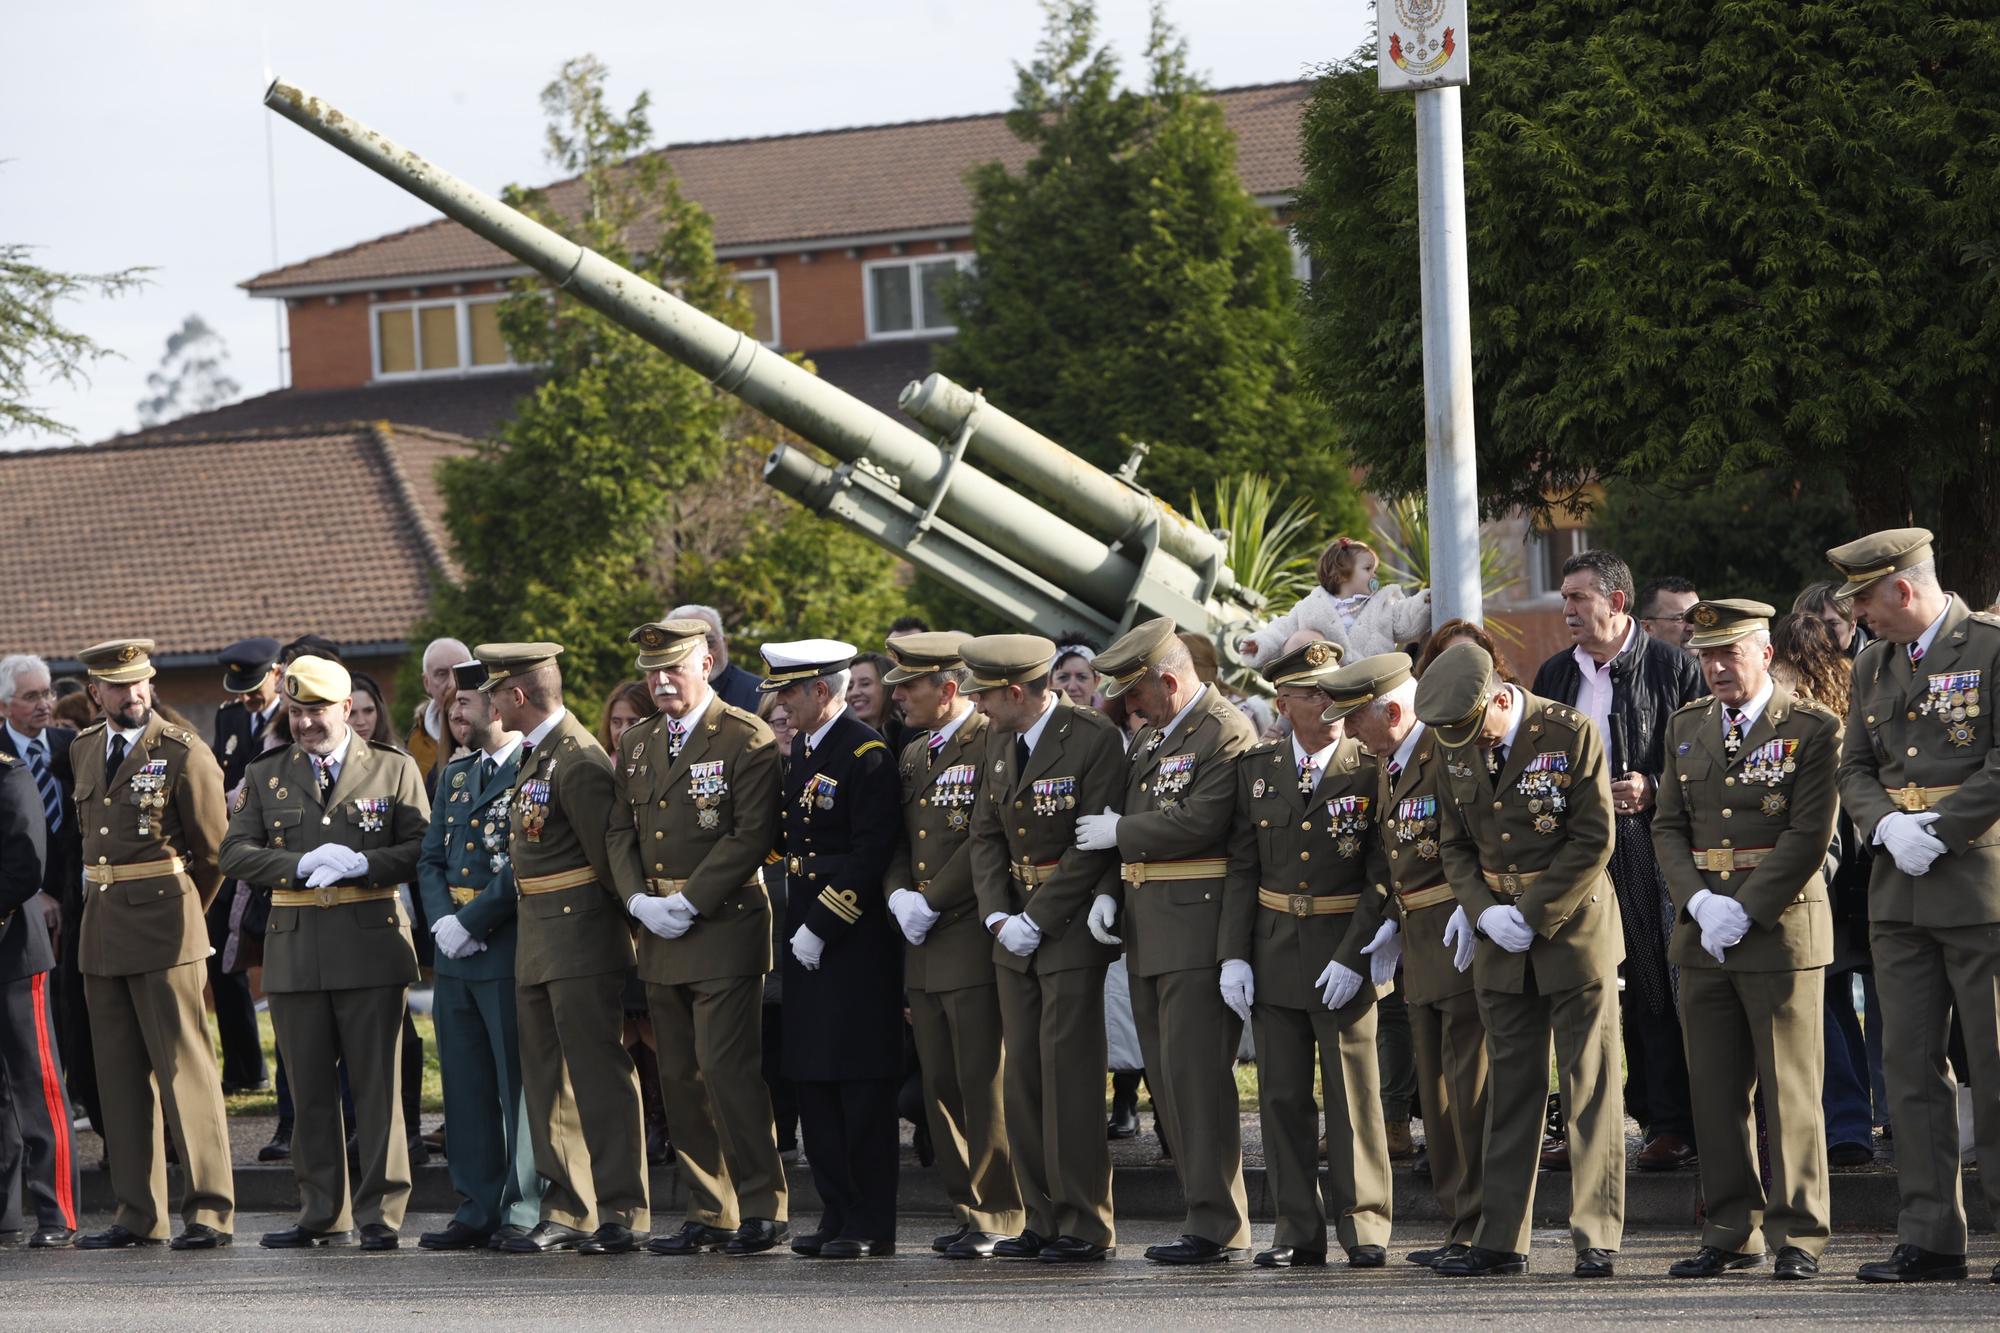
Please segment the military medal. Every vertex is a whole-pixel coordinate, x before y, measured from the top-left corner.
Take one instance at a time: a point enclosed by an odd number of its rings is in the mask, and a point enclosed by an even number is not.
[[[1761,800],[1761,809],[1763,814],[1767,816],[1776,816],[1781,814],[1786,810],[1788,803],[1785,793],[1773,791],[1764,795]]]
[[[1555,833],[1561,825],[1557,817],[1565,810],[1567,798],[1564,792],[1570,782],[1567,754],[1559,750],[1534,754],[1517,783],[1516,790],[1527,798],[1527,808],[1533,816],[1532,826],[1537,833],[1545,835]]]
[[[1162,761],[1159,767],[1154,792],[1160,803],[1158,808],[1162,810],[1173,809],[1178,803],[1179,797],[1191,783],[1195,772],[1196,756],[1192,753],[1182,753],[1170,757]]]
[[[518,829],[529,842],[539,843],[546,821],[551,791],[550,781],[545,778],[534,778],[522,782],[517,789],[519,806]]]
[[[224,752],[225,757],[232,756],[237,750],[240,738],[239,736],[232,734],[225,743]]]
[[[1439,845],[1436,839],[1426,836],[1417,841],[1416,850],[1420,858],[1427,860],[1436,859],[1439,853]]]
[[[283,787],[278,787],[275,792],[276,799],[281,800],[288,799],[288,789]]]
[[[1533,827],[1537,833],[1547,835],[1557,831],[1559,823],[1554,814],[1545,813],[1534,816]]]
[[[351,802],[351,812],[361,832],[368,833],[380,832],[384,829],[390,805],[389,798],[383,797],[358,798]]]
[[[698,826],[705,831],[713,831],[720,828],[720,805],[729,793],[724,771],[725,761],[718,760],[691,764],[689,768],[689,795],[696,808]],[[634,744],[635,758],[644,742]]]
[[[279,785],[279,779],[275,776],[270,776],[267,781],[268,788],[275,790]]]
[[[1347,795],[1325,802],[1329,818],[1328,831],[1334,836],[1336,852],[1345,859],[1359,854],[1361,839],[1366,830],[1372,798],[1360,795]]]
[[[810,810],[816,807],[822,810],[832,810],[838,781],[822,773],[811,775],[802,791],[798,801],[802,809]]]
[[[452,785],[454,789],[463,788],[466,782],[466,772],[462,769],[453,775]]]
[[[141,836],[151,835],[153,823],[165,806],[165,790],[168,764],[165,759],[146,761],[130,780],[132,801],[137,808],[137,833]]]
[[[1266,794],[1267,788],[1266,780],[1262,778],[1257,778],[1252,785],[1252,796],[1256,799],[1260,799]]]

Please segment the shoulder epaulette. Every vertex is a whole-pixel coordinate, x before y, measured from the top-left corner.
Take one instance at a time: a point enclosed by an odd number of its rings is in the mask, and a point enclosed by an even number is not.
[[[79,730],[78,737],[102,733],[108,724],[105,719],[100,719]]]
[[[1286,742],[1282,739],[1274,741],[1263,742],[1253,746],[1244,752],[1244,759],[1269,753],[1274,753]]]
[[[1542,713],[1543,718],[1562,723],[1572,729],[1580,730],[1583,724],[1587,720],[1586,716],[1568,705],[1557,703],[1548,703]]]
[[[246,768],[253,767],[282,758],[289,752],[290,747],[282,746],[265,750],[249,759],[246,764]]]
[[[0,767],[12,766],[20,761],[17,757],[4,751],[0,751]]]
[[[191,749],[202,744],[196,736],[191,732],[174,724],[165,724],[162,729],[161,735]]]
[[[1683,704],[1674,710],[1673,716],[1694,712],[1705,711],[1711,702],[1710,697],[1705,696]]]
[[[1843,723],[1843,719],[1827,705],[1817,700],[1795,695],[1793,699],[1794,711],[1804,711],[1823,716],[1837,724]]]
[[[858,758],[863,756],[872,750],[879,749],[886,752],[888,748],[887,744],[881,739],[871,739],[865,741],[853,751],[854,757]]]
[[[1981,610],[1970,612],[1968,619],[1980,622],[1995,628],[2000,628],[2000,616],[1990,611]]]

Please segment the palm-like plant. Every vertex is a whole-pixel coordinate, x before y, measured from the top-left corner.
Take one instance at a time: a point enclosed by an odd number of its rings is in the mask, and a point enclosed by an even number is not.
[[[1308,500],[1299,497],[1279,507],[1279,487],[1267,475],[1240,473],[1219,478],[1214,491],[1215,522],[1209,520],[1198,496],[1191,500],[1191,520],[1195,525],[1215,531],[1224,538],[1227,562],[1242,586],[1263,597],[1267,613],[1288,608],[1315,585],[1317,553],[1312,540],[1318,512]]]
[[[1404,497],[1391,502],[1373,528],[1383,581],[1393,581],[1423,587],[1430,586],[1431,542],[1427,502],[1415,497]],[[1520,580],[1516,564],[1501,544],[1483,532],[1479,544],[1479,574],[1482,600],[1489,600]],[[1522,641],[1518,629],[1503,620],[1490,623],[1488,628],[1498,637],[1517,643]]]

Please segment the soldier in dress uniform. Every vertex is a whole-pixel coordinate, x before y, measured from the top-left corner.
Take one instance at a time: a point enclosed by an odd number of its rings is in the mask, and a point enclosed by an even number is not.
[[[483,684],[502,726],[523,738],[508,826],[508,848],[518,892],[515,987],[523,1086],[536,1168],[547,1183],[536,1227],[502,1247],[511,1254],[570,1250],[596,1254],[634,1252],[651,1223],[641,1097],[636,1070],[622,1043],[624,975],[635,963],[630,925],[616,892],[606,836],[614,798],[611,762],[590,732],[563,704],[558,644],[536,642],[481,644],[473,652],[488,674]]]
[[[220,766],[224,796],[238,785],[248,763],[262,751],[264,731],[280,707],[280,643],[273,637],[245,637],[225,648],[217,657],[223,669],[222,688],[232,697],[217,710],[210,749]],[[223,966],[223,952],[231,927],[230,917],[235,896],[233,885],[226,884],[207,908],[206,925],[212,951],[206,965],[222,1053],[221,1069],[225,1093],[267,1088],[263,1051],[247,969],[229,973]]]
[[[349,727],[352,681],[342,665],[307,653],[288,663],[281,686],[294,743],[253,759],[233,807],[221,855],[221,873],[273,890],[263,973],[275,1033],[296,1105],[292,1158],[302,1206],[296,1226],[261,1237],[268,1249],[347,1244],[358,1219],[363,1250],[394,1250],[411,1187],[407,1136],[401,1112],[400,1045],[408,984],[418,977],[417,961],[397,886],[414,878],[430,812],[420,775],[406,753],[357,737]],[[339,1070],[343,1064],[353,1097],[360,1171],[351,1202]]]
[[[738,1255],[768,1251],[788,1234],[788,1193],[767,1084],[762,1079],[761,1001],[764,977],[771,968],[771,903],[759,873],[777,837],[780,760],[772,731],[754,714],[727,704],[709,683],[713,667],[705,621],[689,618],[643,625],[630,636],[639,648],[637,663],[661,712],[628,728],[620,742],[608,839],[617,892],[645,931],[639,938],[639,974],[645,985],[657,1048],[663,1101],[688,1192],[688,1215],[678,1232],[651,1240],[655,1254],[690,1255],[718,1249]]]
[[[1045,637],[1009,634],[968,639],[960,647],[977,709],[991,724],[983,756],[984,792],[974,809],[971,871],[981,922],[995,938],[991,948],[1004,1045],[1003,1092],[1006,1126],[1025,1213],[1022,1231],[993,1245],[997,1257],[1063,1262],[1100,1262],[1115,1252],[1110,1159],[1104,1128],[1105,976],[1118,950],[1094,937],[1085,920],[1094,901],[1114,889],[1118,858],[1108,849],[1083,850],[1075,843],[1078,817],[1122,800],[1125,760],[1119,728],[1094,709],[1076,707],[1049,682],[1058,647]]]
[[[1256,738],[1245,716],[1215,688],[1201,684],[1187,646],[1176,637],[1172,621],[1163,617],[1136,626],[1096,659],[1107,698],[1124,697],[1149,723],[1132,740],[1122,803],[1078,820],[1078,847],[1119,850],[1121,883],[1096,899],[1086,920],[1101,942],[1125,944],[1135,1021],[1148,1075],[1188,1204],[1185,1232],[1176,1242],[1149,1247],[1145,1257],[1166,1264],[1209,1264],[1246,1258],[1250,1238],[1233,1067],[1243,1025],[1219,994],[1218,945],[1230,829],[1236,813],[1235,764]],[[1110,934],[1122,907],[1126,913],[1122,937]]]
[[[1898,529],[1873,534],[1827,552],[1846,582],[1839,591],[1873,639],[1857,658],[1838,778],[1840,798],[1859,835],[1876,847],[1869,892],[1871,948],[1883,1020],[1884,1069],[1896,1139],[1897,1177],[1901,1198],[1897,1245],[1889,1259],[1864,1265],[1857,1275],[1871,1283],[1965,1278],[1967,1225],[1960,1183],[1958,1099],[1945,1048],[1952,1013],[1961,1024],[1972,1099],[1980,1181],[1993,1212],[2000,1213],[2000,1010],[1993,983],[2000,969],[2000,735],[1992,722],[1992,690],[2000,677],[2000,622],[1939,587],[1928,530]]]
[[[1235,766],[1235,806],[1219,945],[1224,1003],[1253,1024],[1259,1075],[1259,1110],[1276,1218],[1273,1246],[1254,1258],[1264,1268],[1326,1265],[1329,1215],[1352,1268],[1382,1267],[1391,1227],[1393,1196],[1376,1054],[1377,989],[1391,984],[1401,947],[1396,923],[1384,920],[1387,866],[1376,824],[1378,761],[1344,735],[1322,688],[1338,668],[1341,650],[1328,641],[1302,644],[1262,668],[1293,735],[1249,749]],[[1313,1095],[1316,1069],[1324,1087],[1327,1192],[1320,1189],[1320,1108]]]
[[[1667,766],[1653,826],[1654,843],[1678,912],[1668,953],[1680,971],[1682,1030],[1686,1035],[1706,1218],[1699,1253],[1669,1268],[1674,1277],[1709,1277],[1762,1264],[1769,1248],[1780,1279],[1812,1278],[1830,1234],[1826,1133],[1821,1098],[1824,1085],[1825,969],[1833,957],[1831,912],[1822,870],[1839,808],[1835,786],[1841,723],[1830,712],[1793,696],[1769,677],[1771,605],[1746,600],[1713,599],[1697,602],[1686,614],[1711,697],[1682,707],[1667,722]],[[1768,1201],[1760,1174],[1751,1100],[1762,1089],[1772,1178]]]
[[[490,697],[482,691],[487,668],[475,660],[453,664],[454,713],[471,753],[449,763],[438,778],[437,798],[421,854],[417,883],[436,948],[433,1006],[447,1123],[451,1126],[447,1165],[462,1202],[443,1231],[424,1233],[418,1244],[428,1250],[498,1249],[531,1229],[539,1219],[542,1182],[536,1171],[523,1087],[514,975],[519,897],[508,850],[510,809],[518,772],[522,738],[501,725]]]
[[[1607,873],[1612,833],[1610,781],[1601,737],[1583,713],[1499,681],[1486,651],[1470,642],[1455,644],[1435,659],[1417,686],[1415,710],[1444,748],[1441,855],[1447,876],[1477,935],[1474,976],[1491,1066],[1480,1223],[1467,1253],[1434,1263],[1433,1271],[1453,1277],[1527,1272],[1532,1206],[1544,1127],[1551,1041],[1555,1047],[1572,1164],[1571,1230],[1578,1278],[1612,1276],[1622,1235],[1625,1173],[1615,977],[1624,952],[1617,906]]]
[[[1444,751],[1413,711],[1417,687],[1408,655],[1388,652],[1342,666],[1323,686],[1333,702],[1327,716],[1341,718],[1347,731],[1381,761],[1381,781],[1375,812],[1388,860],[1389,907],[1401,924],[1403,988],[1408,1006],[1434,1196],[1447,1226],[1444,1246],[1411,1252],[1406,1258],[1425,1267],[1467,1253],[1478,1223],[1481,1204],[1481,1156],[1486,1117],[1488,1068],[1484,1034],[1471,974],[1475,939],[1464,911],[1447,881],[1441,856],[1440,801]]]
[[[969,636],[958,632],[922,632],[891,638],[886,649],[894,664],[884,677],[908,726],[919,733],[904,749],[899,766],[904,838],[884,882],[888,906],[908,945],[904,955],[904,979],[932,1143],[958,1228],[933,1240],[932,1249],[954,1259],[988,1258],[995,1243],[1019,1234],[1025,1221],[1004,1116],[1001,1019],[991,935],[980,920],[974,880],[970,829],[988,776],[985,760],[990,725],[964,691],[971,678],[960,652]]]
[[[85,895],[78,956],[89,1006],[104,1113],[106,1156],[118,1205],[112,1226],[78,1242],[85,1250],[157,1245],[167,1238],[166,1159],[161,1147],[162,1116],[187,1175],[183,1233],[172,1240],[174,1249],[208,1249],[231,1243],[233,1226],[232,1160],[219,1073],[206,1025],[203,989],[211,947],[203,913],[220,887],[219,853],[228,820],[220,769],[199,737],[155,714],[151,640],[121,640],[95,645],[78,653],[106,719],[80,733],[70,752],[83,843]]]
[[[794,1085],[810,1168],[824,1208],[820,1227],[794,1238],[791,1249],[805,1256],[847,1259],[894,1254],[899,1152],[896,1096],[903,1077],[903,1010],[898,936],[881,887],[900,831],[896,769],[885,740],[845,707],[848,667],[858,650],[840,641],[816,639],[762,646],[768,674],[759,687],[786,706],[797,734],[781,800],[783,849],[788,872],[787,957],[784,963],[783,1072]]]

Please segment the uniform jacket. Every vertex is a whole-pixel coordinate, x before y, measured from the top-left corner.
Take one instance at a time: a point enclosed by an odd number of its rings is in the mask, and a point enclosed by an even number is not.
[[[41,911],[25,907],[43,888],[46,851],[46,820],[38,788],[26,763],[11,756],[0,756],[0,982],[10,982],[51,970],[56,960]]]
[[[1954,927],[2000,922],[2000,733],[1994,726],[1995,688],[2000,685],[2000,620],[1970,611],[1955,593],[1923,661],[1912,669],[1905,647],[1882,640],[1871,642],[1854,662],[1851,708],[1839,767],[1839,795],[1860,839],[1872,844],[1878,822],[1896,809],[1884,789],[1957,786],[1931,808],[1940,816],[1929,828],[1948,848],[1923,876],[1912,879],[1882,850],[1874,858],[1869,898],[1871,920],[1907,922],[1928,927]]]
[[[1700,945],[1700,929],[1686,907],[1701,889],[1739,901],[1754,923],[1741,942],[1725,951],[1722,969],[1736,971],[1784,971],[1828,965],[1832,960],[1832,920],[1823,870],[1838,807],[1835,784],[1841,724],[1829,711],[1798,701],[1780,684],[1774,692],[1732,759],[1725,753],[1723,707],[1711,698],[1685,706],[1670,719],[1667,740],[1669,757],[1652,828],[1656,851],[1678,911],[1669,950],[1670,961],[1682,967],[1718,967]],[[1695,850],[1770,849],[1761,864],[1740,871],[1696,869]]]
[[[608,827],[615,798],[611,763],[600,745],[571,711],[566,711],[519,766],[511,811],[509,852],[517,880],[587,868],[595,872],[592,882],[549,892],[520,894],[517,906],[516,980],[523,985],[623,971],[635,964],[631,922],[616,891],[608,848]]]
[[[389,889],[414,879],[430,812],[419,773],[407,753],[370,743],[355,735],[327,800],[322,804],[309,754],[297,744],[265,752],[249,764],[220,853],[222,874],[277,891],[307,888],[296,867],[305,852],[322,845],[341,845],[363,852],[369,860],[366,875],[341,884]],[[268,992],[295,992],[406,984],[419,975],[410,930],[400,900],[390,899],[317,907],[272,906],[266,928],[263,983]]]
[[[767,724],[711,691],[701,712],[689,719],[686,741],[679,757],[670,757],[668,722],[664,713],[632,725],[621,738],[607,838],[617,892],[624,901],[651,891],[650,880],[676,879],[699,914],[687,933],[671,941],[637,928],[639,973],[649,983],[675,985],[726,977],[759,976],[771,970],[771,902],[759,873],[777,840],[781,767],[776,742]]]
[[[1052,973],[1088,967],[1107,968],[1118,955],[1117,947],[1099,944],[1086,928],[1087,911],[1097,895],[1117,893],[1118,859],[1114,850],[1082,851],[1075,846],[1075,824],[1080,816],[1117,808],[1123,798],[1125,758],[1120,730],[1097,710],[1076,707],[1060,694],[1024,772],[1016,765],[1016,733],[989,726],[984,757],[985,787],[974,814],[971,867],[979,921],[996,914],[1025,913],[1041,932],[1041,944],[1028,958],[1014,955],[994,940],[990,953],[995,965],[1020,973]],[[1010,873],[1009,864],[1048,867],[1048,880],[1028,887]]]
[[[1487,773],[1484,753],[1472,744],[1444,751],[1443,861],[1453,889],[1475,927],[1484,908],[1513,902],[1511,895],[1488,886],[1480,871],[1540,874],[1521,891],[1517,905],[1535,936],[1526,954],[1511,954],[1482,934],[1474,958],[1475,985],[1482,990],[1524,994],[1530,963],[1538,991],[1545,994],[1611,978],[1625,955],[1618,909],[1607,873],[1613,830],[1610,777],[1602,742],[1592,721],[1572,708],[1522,691],[1523,712],[1507,761],[1497,779]],[[1550,792],[1560,793],[1560,810],[1551,809]]]
[[[220,768],[225,793],[233,789],[242,776],[249,762],[260,753],[263,743],[254,725],[250,711],[238,700],[231,700],[217,709],[214,724],[211,751]]]
[[[178,857],[187,865],[183,872],[84,886],[78,964],[84,974],[103,976],[136,975],[208,958],[212,950],[204,914],[221,885],[220,852],[228,821],[221,770],[210,751],[196,735],[154,714],[114,775],[106,773],[106,728],[102,722],[85,730],[74,741],[67,763],[76,776],[74,822],[83,830],[82,853],[93,866],[131,866]]]
[[[920,733],[902,751],[899,766],[903,834],[884,881],[885,894],[906,887],[922,893],[931,909],[942,914],[919,946],[905,946],[903,979],[907,988],[931,993],[994,983],[993,938],[984,924],[975,893],[971,830],[986,785],[988,719],[972,710],[934,757],[929,750],[929,733]]]
[[[1220,955],[1252,963],[1258,1002],[1303,1010],[1322,1004],[1317,977],[1332,960],[1366,975],[1370,961],[1359,952],[1372,940],[1383,919],[1387,866],[1375,821],[1378,786],[1377,761],[1350,738],[1336,744],[1310,795],[1300,793],[1293,744],[1289,738],[1247,750],[1235,766],[1236,801],[1224,895]],[[1261,905],[1259,888],[1291,898],[1355,897],[1354,908],[1337,914],[1303,916]],[[1373,990],[1366,982],[1353,1003],[1373,1000]]]
[[[1256,740],[1247,719],[1215,686],[1207,686],[1199,702],[1167,741],[1156,744],[1160,729],[1149,725],[1134,736],[1128,757],[1126,787],[1117,832],[1118,850],[1124,863],[1143,863],[1227,857],[1236,804],[1235,762]],[[1223,880],[1217,879],[1152,880],[1137,886],[1120,884],[1122,932],[1129,971],[1140,977],[1219,964]]]
[[[760,677],[732,663],[720,670],[710,681],[711,688],[725,703],[755,715],[760,698],[759,686]]]
[[[1377,812],[1388,865],[1389,909],[1399,919],[1404,946],[1401,981],[1408,1004],[1435,1004],[1473,988],[1473,973],[1456,970],[1452,950],[1442,943],[1444,932],[1459,903],[1454,895],[1424,907],[1409,905],[1432,889],[1450,889],[1441,855],[1444,749],[1426,727],[1413,745],[1408,763],[1392,780],[1387,757],[1381,763]]]
[[[48,749],[51,772],[58,786],[64,812],[62,826],[46,839],[47,846],[42,889],[52,898],[65,905],[65,913],[71,911],[78,900],[77,882],[81,865],[81,839],[73,805],[74,779],[70,752],[77,733],[70,727],[50,726],[42,733]],[[12,733],[5,725],[0,725],[0,752],[22,759],[26,768],[25,757],[16,753]]]
[[[508,850],[510,808],[518,771],[518,747],[485,783],[480,781],[481,754],[475,753],[450,762],[440,775],[430,821],[420,853],[418,889],[425,919],[435,922],[454,915],[473,938],[488,947],[457,961],[437,952],[433,966],[438,975],[470,981],[508,979],[514,977],[517,933],[517,891]]]

